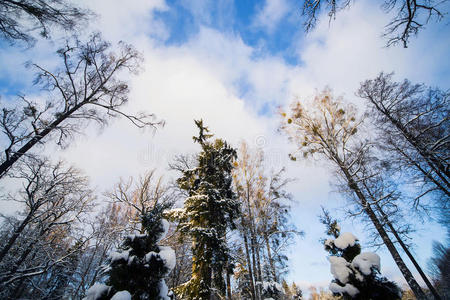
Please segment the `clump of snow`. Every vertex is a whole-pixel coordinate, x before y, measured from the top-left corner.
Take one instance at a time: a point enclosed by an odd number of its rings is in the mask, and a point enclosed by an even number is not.
[[[115,262],[115,261],[123,259],[123,260],[128,261],[129,257],[130,250],[125,250],[127,251],[115,252],[111,252],[111,255],[110,253],[109,257],[111,261],[111,262]]]
[[[355,274],[355,277],[358,281],[363,282],[364,280],[364,276],[360,273],[362,272],[355,271],[354,276]]]
[[[347,247],[354,246],[357,240],[357,239],[353,234],[349,232],[344,232],[346,233],[343,233],[336,239],[334,241],[335,246],[343,250],[347,248]]]
[[[370,275],[372,272],[372,268],[374,268],[379,271],[380,271],[381,268],[380,263],[380,257],[376,254],[372,252],[365,252],[358,255],[353,259],[352,264],[352,265],[365,275]]]
[[[331,248],[334,241],[331,239],[327,239],[326,241],[325,239],[324,245],[330,247]]]
[[[271,299],[271,297],[275,297],[277,298],[280,296],[285,294],[285,293],[281,285],[281,284],[278,283],[274,281],[264,281],[262,282],[257,282],[258,286],[262,286],[262,296],[266,299]]]
[[[277,282],[273,281],[267,282],[268,281],[263,281],[262,284],[263,289],[267,291],[267,290],[272,289],[280,292],[284,292],[283,291],[282,285]]]
[[[175,266],[176,262],[176,257],[175,252],[171,247],[165,246],[159,246],[160,250],[159,254],[160,256],[164,261],[165,262],[165,266],[168,268],[168,272],[171,272]]]
[[[159,238],[158,238],[157,242],[161,241],[167,234],[170,226],[169,222],[165,219],[162,219],[161,221],[163,228],[163,234],[162,232]]]
[[[336,283],[332,282],[329,286],[330,291],[334,292],[332,293],[341,294],[346,293],[352,297],[355,297],[359,292],[359,290],[354,286],[350,284],[345,284],[345,286],[341,286]]]
[[[127,235],[127,239],[128,238],[132,241],[134,241],[134,239],[139,238],[143,238],[147,236],[147,234],[143,233],[144,234],[137,233],[135,234],[131,234]]]
[[[148,252],[145,256],[145,261],[148,262],[150,261],[153,256],[157,256],[158,254],[155,252],[153,251]]]
[[[128,291],[124,290],[125,291],[120,291],[114,294],[114,296],[110,299],[113,300],[131,300],[131,295]]]
[[[135,260],[138,258],[134,255],[132,255],[128,257],[128,265],[132,265],[134,260]]]
[[[92,287],[89,288],[86,294],[86,297],[82,299],[85,300],[94,300],[101,297],[102,294],[108,293],[108,292],[111,287],[107,285],[99,283],[95,283]]]
[[[170,210],[169,209],[168,213],[170,216],[175,218],[178,219],[186,213],[186,210],[183,208],[174,208]]]
[[[159,283],[159,288],[160,292],[159,297],[163,300],[170,300],[170,297],[168,295],[169,293],[168,288],[166,284],[164,279],[161,279]]]
[[[351,269],[349,268],[349,264],[344,258],[335,256],[331,256],[330,258],[329,256],[330,266],[331,272],[334,277],[342,283],[344,284],[348,282],[349,275],[353,273]]]

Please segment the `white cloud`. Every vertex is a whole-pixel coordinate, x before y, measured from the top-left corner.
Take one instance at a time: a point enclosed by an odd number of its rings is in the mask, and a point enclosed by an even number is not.
[[[210,0],[182,0],[181,5],[186,9],[191,12],[193,17],[196,21],[197,22],[201,23],[210,24],[212,20],[210,19],[212,18],[211,13],[213,5],[213,2]]]
[[[98,0],[94,1],[84,0],[84,4],[90,9],[94,11],[97,15],[91,22],[89,30],[96,28],[102,32],[106,39],[116,42],[120,40],[124,40],[130,42],[135,42],[141,40],[145,40],[150,36],[162,40],[167,39],[169,34],[165,25],[160,21],[154,18],[155,11],[165,11],[169,9],[164,0],[135,0],[131,1],[111,0]]]
[[[436,36],[434,32],[438,31],[436,24],[430,24],[430,29],[421,31],[417,39],[412,38],[410,48],[395,47],[385,48],[386,40],[381,37],[384,27],[389,21],[390,16],[384,13],[376,3],[367,2],[355,2],[351,9],[342,11],[330,24],[325,16],[321,18],[316,30],[312,32],[298,49],[298,54],[304,65],[302,72],[311,84],[318,88],[329,85],[340,92],[345,92],[351,98],[361,81],[374,77],[381,71],[390,72],[395,70],[397,79],[408,78],[413,81],[427,83],[432,85],[442,81],[440,74],[442,69],[448,69],[450,63],[442,52],[450,49],[450,40]]]
[[[98,137],[94,130],[83,142],[78,141],[76,147],[72,147],[65,151],[65,156],[87,171],[99,186],[108,186],[120,176],[137,175],[147,169],[155,167],[166,169],[172,155],[189,152],[198,149],[192,142],[192,137],[197,133],[193,120],[202,118],[217,137],[222,137],[235,144],[242,138],[252,139],[256,135],[266,132],[265,126],[258,121],[257,117],[245,109],[244,102],[231,92],[222,82],[219,74],[215,74],[213,66],[203,63],[199,57],[189,53],[183,48],[153,48],[149,46],[145,51],[145,72],[131,81],[132,91],[128,110],[132,111],[145,110],[153,113],[166,121],[165,127],[157,130],[156,135],[143,134],[125,120],[117,120]]]
[[[255,27],[259,27],[265,29],[268,33],[272,33],[275,29],[279,23],[282,18],[288,13],[289,9],[289,5],[286,0],[266,0],[266,1],[263,7],[255,17],[253,23]]]

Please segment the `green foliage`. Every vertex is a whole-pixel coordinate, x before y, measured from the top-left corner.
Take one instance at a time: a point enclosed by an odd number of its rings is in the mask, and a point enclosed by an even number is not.
[[[135,234],[127,236],[118,252],[113,252],[110,256],[109,260],[110,262],[106,269],[108,274],[107,285],[103,285],[103,293],[88,292],[86,300],[96,300],[111,299],[118,291],[128,291],[133,299],[154,299],[158,300],[166,299],[167,292],[164,278],[171,270],[172,266],[168,266],[167,256],[163,256],[161,251],[169,252],[174,250],[161,248],[157,243],[163,238],[166,233],[168,222],[162,219],[163,210],[167,207],[163,204],[155,204],[154,208],[141,217],[142,225],[147,234]]]
[[[203,120],[195,121],[199,131],[198,137],[193,137],[194,141],[201,145],[202,150],[197,157],[197,167],[184,171],[182,177],[177,180],[178,185],[190,195],[185,200],[183,209],[175,211],[171,214],[172,218],[179,221],[179,229],[184,236],[189,236],[192,241],[193,264],[192,269],[192,279],[178,288],[177,293],[183,299],[210,299],[212,288],[223,296],[225,292],[225,285],[223,275],[226,266],[231,260],[226,239],[226,228],[235,228],[234,219],[239,216],[239,203],[232,189],[232,179],[231,172],[233,168],[233,161],[237,156],[235,149],[231,148],[225,141],[218,139],[211,143],[208,139],[212,137],[207,127],[203,126]]]

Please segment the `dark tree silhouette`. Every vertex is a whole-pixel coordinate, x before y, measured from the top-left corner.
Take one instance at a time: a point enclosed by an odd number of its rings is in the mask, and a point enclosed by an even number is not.
[[[392,78],[393,74],[386,74],[382,73],[374,79],[363,82],[357,93],[358,96],[368,101],[372,109],[372,118],[381,132],[381,148],[389,153],[386,157],[387,164],[398,168],[401,173],[409,170],[415,182],[422,185],[422,189],[416,199],[415,205],[417,206],[421,198],[429,193],[437,194],[441,208],[448,209],[450,196],[449,145],[450,141],[449,110],[450,93],[436,88],[430,88],[422,84],[413,84],[409,81],[395,82]]]
[[[401,42],[406,49],[410,37],[418,34],[419,30],[423,28],[433,18],[439,21],[443,18],[445,14],[441,9],[442,4],[448,0],[425,0],[421,1],[413,0],[384,0],[382,3],[382,8],[387,14],[394,10],[395,12],[393,19],[385,26],[385,31],[383,35],[387,38],[387,46],[395,45]],[[349,0],[304,0],[303,5],[303,14],[307,18],[304,24],[306,32],[314,28],[318,20],[318,16],[323,10],[327,12],[330,20],[334,19],[339,11],[349,8],[353,1]]]
[[[142,59],[141,54],[130,45],[120,42],[118,53],[109,52],[110,44],[103,40],[98,33],[91,36],[87,43],[81,43],[77,38],[73,41],[67,41],[66,45],[57,52],[62,62],[61,66],[57,70],[51,71],[37,64],[30,65],[37,73],[36,83],[48,92],[48,101],[44,104],[40,100],[40,105],[21,96],[21,103],[14,107],[2,105],[0,113],[0,128],[7,141],[1,160],[0,171],[0,177],[4,176],[8,169],[21,157],[37,144],[44,142],[44,138],[50,136],[55,137],[58,145],[63,146],[90,121],[95,121],[102,125],[106,124],[110,117],[121,116],[126,118],[139,128],[148,127],[154,127],[163,122],[157,122],[152,114],[142,112],[135,114],[129,114],[121,110],[128,100],[129,89],[127,83],[120,79],[120,72],[136,73],[139,69]]]
[[[73,31],[87,20],[91,14],[88,10],[81,8],[66,0],[2,0],[0,3],[0,36],[12,44],[18,42],[24,42],[30,46],[35,42],[35,38],[31,34],[37,30],[42,37],[48,38],[50,34],[50,26],[57,26],[65,30]]]

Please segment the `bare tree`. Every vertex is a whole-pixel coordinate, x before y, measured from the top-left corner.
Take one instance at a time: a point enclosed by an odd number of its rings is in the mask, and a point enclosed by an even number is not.
[[[145,229],[141,227],[141,217],[145,215],[154,208],[156,204],[163,205],[166,209],[172,206],[174,202],[173,194],[165,183],[162,176],[156,176],[156,170],[152,170],[141,176],[137,182],[131,178],[127,181],[121,180],[116,186],[113,191],[107,193],[107,197],[114,203],[119,203],[125,206],[127,210],[127,215],[132,228],[135,230],[143,231]]]
[[[293,180],[284,178],[284,169],[277,172],[270,172],[269,177],[264,174],[268,171],[264,168],[264,154],[262,150],[250,150],[247,143],[243,142],[238,153],[238,159],[235,163],[235,168],[233,172],[234,185],[241,203],[241,221],[238,227],[244,246],[242,250],[245,257],[245,265],[240,264],[242,269],[240,273],[242,284],[248,279],[250,295],[251,299],[261,299],[262,295],[261,284],[264,281],[280,282],[286,268],[286,260],[285,251],[295,237],[303,234],[290,223],[289,214],[291,195],[285,191],[286,185]]]
[[[252,153],[244,141],[239,149],[238,160],[235,164],[235,168],[233,171],[233,178],[236,190],[240,201],[242,202],[241,207],[241,222],[239,227],[244,242],[247,268],[250,284],[250,292],[252,299],[261,299],[261,286],[256,283],[262,282],[262,270],[260,254],[262,245],[257,242],[257,229],[255,200],[259,183],[260,186],[264,176],[262,168],[263,155],[262,152]]]
[[[343,104],[341,99],[334,99],[328,89],[316,96],[310,108],[308,108],[299,101],[294,102],[289,116],[283,112],[287,122],[282,127],[292,141],[297,145],[298,151],[291,157],[295,160],[299,153],[304,157],[317,156],[325,158],[335,169],[337,177],[346,187],[352,197],[353,202],[370,221],[388,249],[404,277],[418,299],[425,299],[425,295],[401,257],[379,218],[373,206],[382,200],[384,195],[376,199],[370,199],[363,184],[369,175],[361,171],[367,166],[366,161],[371,157],[370,152],[371,144],[357,135],[358,129],[360,129],[364,118],[358,118],[354,107]]]
[[[18,41],[24,42],[29,45],[33,44],[36,39],[32,36],[32,32],[38,31],[41,36],[48,38],[50,34],[50,27],[55,25],[63,29],[72,31],[84,23],[88,18],[90,14],[88,10],[81,8],[67,0],[2,0],[0,3],[0,36],[12,44]]]
[[[389,14],[392,10],[396,11],[395,15],[391,21],[385,26],[385,31],[384,35],[387,39],[387,46],[395,45],[401,42],[406,49],[410,38],[417,35],[420,29],[423,29],[431,19],[442,20],[446,13],[440,9],[447,0],[425,0],[421,1],[413,0],[384,0],[382,4],[382,9]],[[312,30],[315,26],[322,10],[326,11],[331,21],[339,11],[349,8],[353,1],[349,0],[305,0],[303,3],[303,13],[307,18],[304,24],[306,32]]]
[[[373,80],[368,80],[362,83],[357,95],[366,100],[371,104],[372,111],[371,115],[379,131],[380,145],[381,149],[387,152],[386,159],[386,164],[396,167],[402,172],[409,171],[415,184],[423,187],[415,201],[415,206],[419,205],[419,200],[424,196],[431,193],[437,193],[441,208],[448,209],[450,194],[450,171],[449,167],[450,146],[450,92],[429,88],[422,84],[413,84],[407,80],[395,83],[392,79],[393,74],[381,74]],[[411,181],[411,177],[407,179]]]
[[[102,266],[107,260],[110,251],[119,248],[122,237],[129,231],[130,224],[128,213],[128,207],[122,204],[113,203],[102,209],[93,219],[86,222],[89,225],[88,230],[91,237],[82,252],[79,256],[78,263],[74,272],[74,276],[70,279],[70,285],[66,289],[66,295],[74,299],[80,299],[84,297],[89,287],[90,287],[103,276]]]
[[[191,240],[187,238],[181,236],[180,232],[175,229],[170,229],[167,237],[162,240],[161,244],[165,246],[169,246],[175,251],[176,255],[176,263],[175,267],[169,275],[167,281],[169,289],[174,289],[190,279],[191,275],[192,263]]]
[[[11,201],[16,201],[25,205],[24,217],[12,233],[0,251],[0,262],[2,262],[6,255],[24,230],[31,224],[38,224],[43,227],[39,230],[43,234],[53,226],[65,223],[61,218],[68,218],[69,221],[73,221],[77,216],[88,208],[92,199],[92,191],[87,188],[87,179],[81,176],[79,172],[73,168],[65,168],[63,163],[59,162],[55,165],[51,164],[48,159],[42,158],[32,157],[27,159],[19,169],[12,177],[24,181],[23,188],[18,195],[12,194],[7,195],[6,200]]]
[[[259,214],[258,218],[260,223],[260,227],[259,232],[262,236],[266,249],[265,254],[270,270],[270,275],[266,278],[280,283],[282,278],[287,272],[287,263],[288,259],[285,254],[288,248],[293,242],[296,237],[300,237],[304,235],[303,231],[297,230],[295,226],[290,222],[290,216],[289,212],[291,209],[290,205],[293,200],[291,194],[286,191],[286,186],[294,180],[285,177],[285,169],[283,168],[277,172],[271,171],[268,180],[265,194],[260,201],[262,205],[259,208]]]
[[[44,138],[51,136],[55,138],[58,145],[64,146],[75,134],[79,133],[87,122],[94,121],[102,125],[106,124],[110,117],[121,116],[126,118],[139,128],[150,127],[163,123],[155,121],[152,114],[141,112],[135,115],[124,112],[123,107],[128,101],[129,88],[127,84],[120,79],[120,73],[124,71],[135,74],[139,69],[142,59],[141,55],[130,45],[121,42],[119,53],[109,52],[110,44],[102,40],[99,34],[93,34],[87,43],[83,44],[76,39],[72,42],[68,41],[66,45],[57,52],[63,65],[55,71],[50,71],[39,65],[33,63],[31,67],[37,71],[36,83],[49,93],[47,103],[36,103],[23,97],[20,105],[13,107],[3,106],[0,112],[0,128],[8,142],[1,157],[0,177],[4,176],[8,169],[21,157],[36,145],[44,142]]]
[[[66,167],[60,162],[53,164],[46,160],[34,157],[28,159],[11,175],[22,183],[22,189],[16,194],[10,194],[5,198],[10,201],[17,201],[24,206],[21,218],[17,218],[12,227],[4,236],[0,251],[0,278],[2,290],[16,294],[21,292],[21,286],[26,282],[30,284],[38,277],[43,276],[48,279],[52,269],[68,263],[69,259],[82,248],[87,239],[77,236],[82,217],[91,210],[93,197],[86,178],[82,176],[76,169]]]

